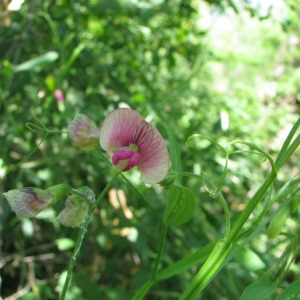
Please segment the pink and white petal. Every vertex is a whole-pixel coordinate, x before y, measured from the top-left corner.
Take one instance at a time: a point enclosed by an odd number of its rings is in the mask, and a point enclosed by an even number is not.
[[[142,158],[140,164],[139,163],[141,173],[140,180],[146,183],[153,184],[157,183],[161,181],[166,177],[169,170],[170,162],[168,150],[166,145],[163,139],[157,130],[154,128],[157,132],[155,134],[155,138],[149,144],[147,149],[142,149],[145,150],[140,152]]]
[[[140,180],[144,182],[145,183],[151,184],[155,184],[160,182],[166,177],[169,170],[169,161],[168,159],[166,160],[161,160],[157,163],[154,165],[150,163],[152,162],[148,162],[141,164],[140,165]]]
[[[169,168],[169,155],[167,147],[161,135],[157,129],[150,124],[146,123],[143,134],[141,134],[137,143],[139,153],[141,154],[140,168],[141,172],[141,180],[147,183],[155,183],[159,182],[165,178],[168,172]]]
[[[135,144],[138,138],[140,133],[140,129],[144,127],[144,123],[148,124],[141,115],[135,111],[131,109],[127,108],[121,108],[113,111],[106,117],[102,125],[100,135],[100,142],[101,146],[104,150],[109,151],[115,150],[123,146],[128,146],[131,144]]]

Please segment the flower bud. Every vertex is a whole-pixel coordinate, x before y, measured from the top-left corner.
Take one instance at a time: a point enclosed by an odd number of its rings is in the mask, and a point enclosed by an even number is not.
[[[99,145],[99,139],[100,131],[96,126],[93,121],[86,116],[82,114],[77,114],[72,122],[69,124],[68,129],[69,134],[71,138],[75,145],[79,147],[82,151],[83,150],[87,151],[95,149],[100,146]]]
[[[47,191],[42,190],[37,188],[20,188],[22,189],[17,189],[9,191],[4,194],[11,208],[18,216],[22,217],[26,217],[30,218],[35,216],[47,207],[53,202],[53,196]]]
[[[79,227],[82,223],[83,222],[88,209],[88,208],[87,204],[78,196],[76,195],[72,195],[67,198],[66,202],[65,207],[60,213],[57,218],[58,221],[65,226],[70,227]]]
[[[95,200],[95,195],[93,191],[93,190],[86,186],[82,186],[84,187],[81,187],[75,191],[75,190],[72,191],[74,191],[80,196],[81,196],[86,200],[92,205],[94,204]]]
[[[64,95],[62,91],[63,90],[57,89],[54,91],[54,95],[57,102],[61,102],[64,101]]]

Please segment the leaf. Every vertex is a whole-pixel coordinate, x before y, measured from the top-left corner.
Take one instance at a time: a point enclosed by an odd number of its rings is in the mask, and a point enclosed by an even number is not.
[[[213,250],[216,243],[214,242],[213,242],[199,249],[195,252],[177,261],[158,272],[156,279],[156,280],[160,281],[174,276],[184,272],[184,271],[197,265],[204,262],[212,251]]]
[[[284,290],[275,300],[279,300],[296,299],[300,299],[300,279],[296,280],[296,281],[286,288]]]
[[[192,216],[194,212],[196,203],[193,195],[191,191],[187,188],[182,186],[176,185],[171,185],[169,193],[168,202],[165,215],[165,220],[166,224],[171,225],[180,225],[186,223]]]
[[[14,72],[16,72],[29,71],[42,66],[53,62],[58,59],[59,55],[58,53],[54,51],[50,51],[40,56],[38,56],[34,58],[16,66],[13,68]]]
[[[267,282],[256,282],[254,283],[249,285],[243,292],[241,296],[240,300],[252,300],[254,299],[259,300],[263,300],[268,298],[271,294],[275,292],[276,288],[276,287],[271,284],[273,283]]]
[[[168,148],[170,153],[170,157],[172,170],[176,172],[180,172],[182,168],[181,159],[180,147],[178,141],[178,140],[172,129],[168,126],[163,124],[167,132],[168,136],[169,143]]]

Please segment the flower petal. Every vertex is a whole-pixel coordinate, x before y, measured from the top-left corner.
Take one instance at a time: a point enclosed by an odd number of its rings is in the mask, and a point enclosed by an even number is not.
[[[106,117],[102,125],[100,133],[100,143],[102,148],[107,151],[111,151],[116,150],[121,147],[129,146],[131,143],[136,144],[136,141],[139,136],[140,129],[143,128],[143,124],[147,123],[141,115],[135,111],[131,109],[127,108],[121,108],[113,111]]]
[[[148,123],[147,132],[140,140],[138,144],[139,152],[141,155],[141,160],[139,165],[141,173],[140,180],[146,183],[154,184],[159,182],[163,180],[166,176],[169,170],[169,163],[170,163],[168,150],[166,145],[162,137],[159,132],[156,128],[149,124]]]
[[[12,209],[18,216],[22,217],[26,217],[28,218],[33,217],[39,213],[51,204],[53,200],[53,196],[49,193],[45,191],[35,188],[21,188],[19,189],[11,190],[3,194],[6,198]]]

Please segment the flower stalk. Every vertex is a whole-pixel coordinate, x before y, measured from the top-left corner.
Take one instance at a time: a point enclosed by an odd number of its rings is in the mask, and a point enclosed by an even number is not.
[[[111,188],[118,177],[120,173],[121,172],[115,172],[112,177],[111,179],[93,204],[89,206],[88,210],[78,233],[77,241],[76,241],[71,260],[69,265],[65,282],[61,293],[60,300],[64,300],[66,295],[71,278],[76,260],[82,244],[84,238],[87,231],[88,223],[89,225],[90,218],[94,210],[98,207],[109,190]]]

